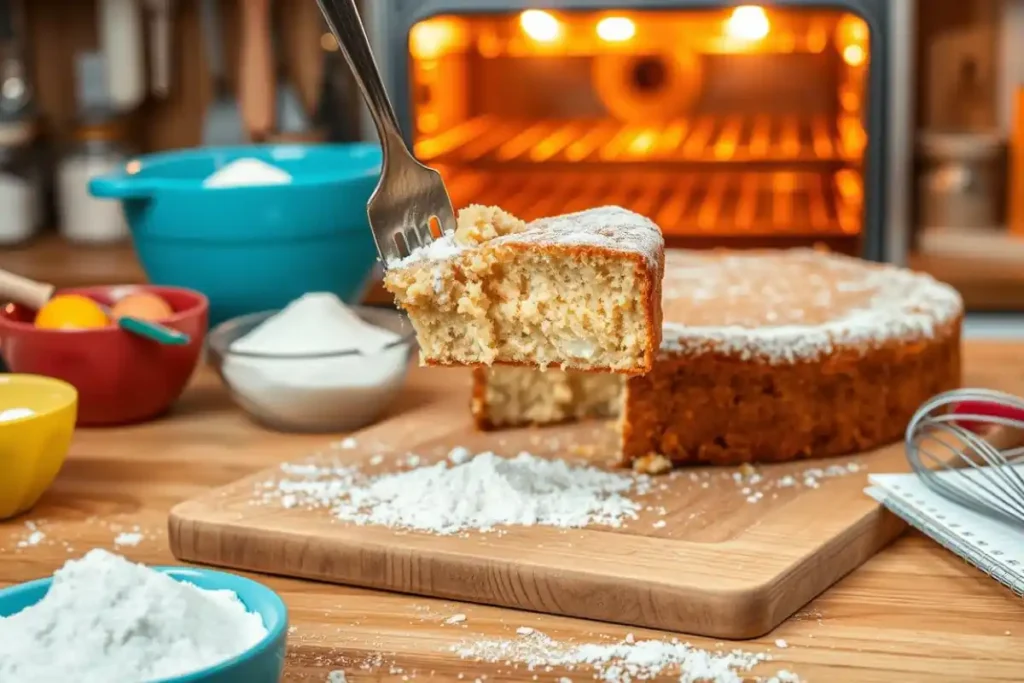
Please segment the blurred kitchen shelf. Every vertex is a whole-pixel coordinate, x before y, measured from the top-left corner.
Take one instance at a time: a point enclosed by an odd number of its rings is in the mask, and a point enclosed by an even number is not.
[[[1013,237],[1004,232],[991,232],[929,231],[920,236],[917,250],[909,257],[909,265],[953,286],[961,292],[968,309],[979,311],[1024,311],[1024,239]]]
[[[132,284],[146,281],[131,245],[84,247],[71,245],[54,234],[48,234],[25,246],[0,248],[0,268],[40,281],[52,283],[60,288],[101,284]],[[982,311],[1024,311],[1024,253],[1019,260],[1006,255],[1006,250],[995,255],[973,252],[957,253],[938,250],[931,253],[920,251],[911,255],[909,265],[950,284],[962,292],[968,309]],[[366,304],[391,305],[392,299],[377,282],[366,296]]]
[[[106,284],[136,284],[146,282],[146,278],[138,261],[130,242],[116,245],[98,246],[82,246],[70,244],[53,233],[49,233],[21,247],[0,247],[0,268],[31,279],[53,284],[60,288]],[[391,305],[394,299],[376,282],[367,293],[366,303],[377,305]]]
[[[107,284],[132,284],[145,282],[145,277],[139,265],[130,242],[116,245],[88,246],[72,245],[53,233],[47,233],[25,245],[16,247],[0,247],[0,268],[31,279],[55,284],[58,288]]]

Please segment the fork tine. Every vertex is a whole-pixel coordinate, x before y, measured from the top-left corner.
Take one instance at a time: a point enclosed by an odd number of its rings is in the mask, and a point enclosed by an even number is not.
[[[434,236],[431,230],[429,219],[428,220],[417,225],[418,235],[423,245],[427,245],[434,240]]]
[[[456,230],[456,217],[452,206],[450,200],[438,208],[436,217],[438,220],[440,229],[442,235],[450,231]]]
[[[421,239],[417,226],[413,224],[413,226],[405,229],[402,232],[410,253],[422,246]]]

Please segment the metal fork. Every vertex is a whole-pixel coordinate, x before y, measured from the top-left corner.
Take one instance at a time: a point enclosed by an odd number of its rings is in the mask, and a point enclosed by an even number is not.
[[[386,268],[389,262],[403,257],[418,247],[428,245],[436,236],[431,224],[435,219],[442,233],[455,229],[455,215],[450,198],[439,173],[416,160],[405,143],[393,108],[385,89],[354,0],[316,0],[352,71],[375,122],[383,152],[381,178],[367,205],[367,213],[379,254]]]

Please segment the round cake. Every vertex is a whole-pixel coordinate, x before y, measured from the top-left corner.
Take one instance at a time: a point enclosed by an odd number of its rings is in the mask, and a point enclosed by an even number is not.
[[[678,464],[730,464],[779,461],[862,452],[899,439],[913,413],[929,396],[959,386],[963,302],[956,291],[928,276],[896,267],[808,249],[777,251],[721,252],[667,251],[663,289],[663,343],[651,373],[627,379],[622,412],[622,457],[627,463],[656,453]]]

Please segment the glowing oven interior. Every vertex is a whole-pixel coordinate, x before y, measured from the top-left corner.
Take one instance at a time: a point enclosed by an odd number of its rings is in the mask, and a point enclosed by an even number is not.
[[[433,17],[414,26],[409,36],[411,101],[416,155],[443,171],[456,207],[472,203],[497,204],[527,219],[604,204],[625,205],[656,220],[674,245],[824,242],[846,251],[858,251],[863,227],[863,164],[867,138],[865,121],[869,52],[868,25],[858,17],[842,11],[744,7],[694,11],[551,12],[533,9],[520,13]]]

